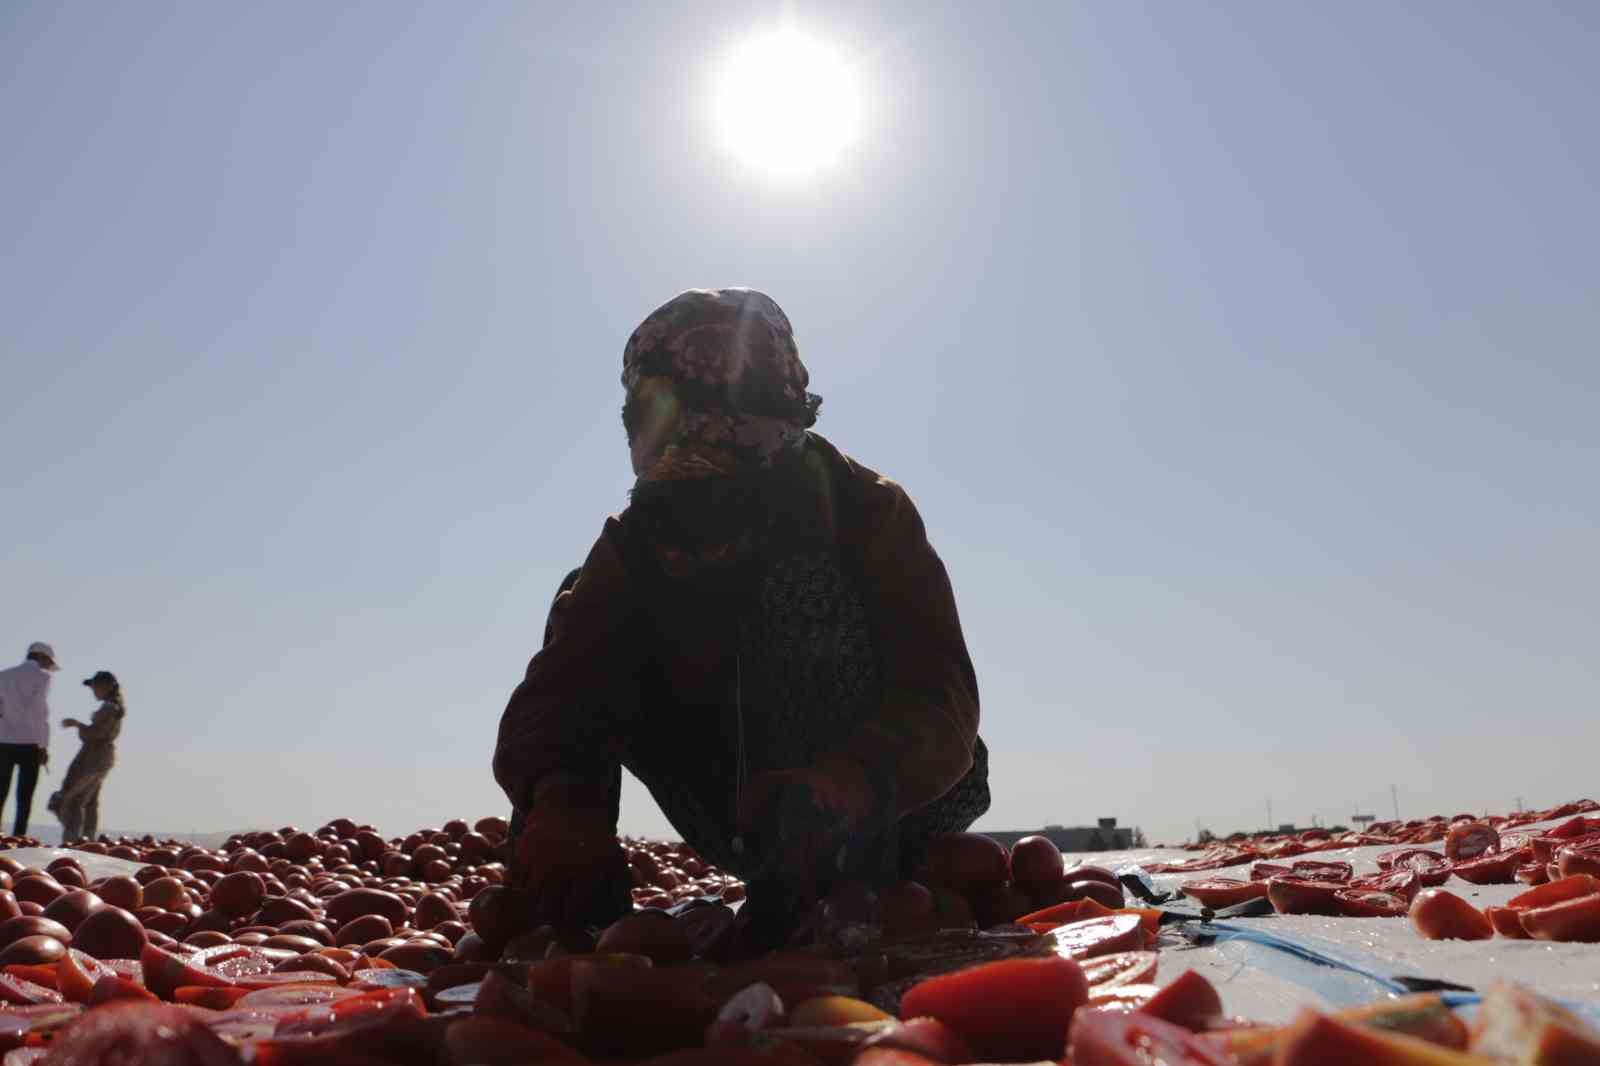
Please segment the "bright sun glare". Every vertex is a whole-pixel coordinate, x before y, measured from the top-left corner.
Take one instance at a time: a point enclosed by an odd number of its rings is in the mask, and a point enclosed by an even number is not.
[[[856,134],[859,121],[858,89],[851,70],[832,49],[787,27],[749,42],[732,55],[719,80],[715,104],[720,136],[729,149],[748,164],[779,178],[806,177],[835,163]]]

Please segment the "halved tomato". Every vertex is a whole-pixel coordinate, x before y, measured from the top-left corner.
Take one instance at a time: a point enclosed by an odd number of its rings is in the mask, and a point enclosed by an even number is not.
[[[57,972],[55,963],[48,964],[14,964],[5,967],[3,972],[45,987],[55,988],[59,991],[57,984]]]
[[[1356,889],[1345,889],[1334,894],[1341,913],[1345,916],[1359,918],[1384,918],[1405,917],[1409,910],[1409,901],[1399,895],[1386,892]]]
[[[1312,881],[1293,877],[1277,877],[1268,882],[1268,897],[1275,911],[1281,914],[1339,915],[1340,911],[1336,894],[1346,886],[1339,882]]]
[[[1513,908],[1501,906],[1491,906],[1485,908],[1483,913],[1498,934],[1511,939],[1530,939],[1529,935],[1522,925],[1521,916],[1524,912]]]
[[[1408,901],[1413,899],[1423,886],[1416,873],[1408,869],[1400,869],[1353,879],[1348,884],[1347,888],[1369,891],[1385,892],[1400,896]]]
[[[1452,868],[1454,875],[1467,882],[1480,885],[1495,884],[1510,884],[1515,882],[1515,874],[1518,867],[1529,860],[1532,852],[1522,851],[1501,851],[1470,860],[1456,863]]]
[[[171,1000],[179,987],[188,986],[226,987],[232,984],[231,980],[189,961],[205,952],[198,952],[187,958],[183,958],[148,943],[140,954],[147,988],[162,999]]]
[[[7,973],[0,975],[0,1002],[22,1005],[48,1005],[63,1003],[64,997],[57,991]]]
[[[275,972],[243,974],[235,979],[235,985],[248,990],[252,990],[293,987],[304,985],[323,985],[338,986],[338,981],[333,975],[316,971],[295,971],[282,973]]]
[[[1182,892],[1209,909],[1219,910],[1245,902],[1252,899],[1265,898],[1268,894],[1268,882],[1260,880],[1248,881],[1230,878],[1208,878],[1183,882],[1180,887]]]
[[[1483,940],[1494,937],[1494,929],[1489,919],[1464,899],[1444,889],[1429,889],[1419,894],[1412,904],[1409,912],[1414,926],[1424,938],[1432,940],[1448,939]]]
[[[1145,1006],[1139,1010],[1143,1013],[1197,1032],[1213,1027],[1223,1019],[1223,1009],[1221,999],[1214,985],[1202,975],[1193,970],[1188,970],[1166,986]]]
[[[174,990],[172,998],[174,1002],[186,1005],[202,1007],[213,1010],[229,1010],[249,991],[241,987],[233,986],[181,986]]]
[[[112,973],[107,973],[95,982],[86,1000],[87,1006],[94,1007],[114,1002],[131,1000],[135,1001],[158,1002],[156,997],[141,984]]]
[[[338,1056],[360,1051],[382,1060],[381,1050],[377,1045],[380,1034],[402,1043],[406,1038],[403,1024],[426,1018],[426,1010],[421,997],[413,988],[376,991],[337,1001],[313,1006],[281,1018],[270,1039],[256,1043],[256,1066],[282,1066],[289,1063],[337,1060]]]
[[[1543,884],[1516,896],[1507,902],[1506,907],[1525,910],[1545,907],[1595,894],[1600,891],[1600,881],[1593,876],[1585,874],[1578,874]]]
[[[340,1001],[362,995],[359,991],[330,984],[302,984],[244,990],[236,1005],[242,1009],[269,1010],[301,1010],[306,1008]]]
[[[1074,1066],[1149,1066],[1155,1062],[1170,1066],[1233,1066],[1235,1060],[1181,1027],[1140,1012],[1130,1013],[1084,1009],[1073,1020],[1067,1055]]]
[[[1532,938],[1549,941],[1595,943],[1600,941],[1600,894],[1593,894],[1543,907],[1521,911],[1520,920],[1523,927]]]
[[[1079,965],[1067,958],[1006,959],[931,978],[914,985],[901,999],[901,1014],[906,1017],[929,1016],[945,1023],[968,1042],[981,1061],[1026,1061],[1060,1059],[1074,1011],[1088,1000],[1087,982]],[[1138,930],[1137,919],[1122,916],[1095,921],[1118,922],[1131,921],[1131,928]]]
[[[1291,876],[1308,880],[1334,882],[1348,882],[1354,875],[1354,866],[1348,861],[1320,861],[1302,860],[1292,863]]]
[[[1154,951],[1139,950],[1100,956],[1084,960],[1080,964],[1086,979],[1091,989],[1102,989],[1128,984],[1144,984],[1154,980],[1158,968],[1159,954]]]
[[[91,956],[70,947],[66,954],[55,964],[56,978],[54,986],[68,1002],[85,1003],[97,982],[103,976],[114,976],[113,972]]]
[[[1145,946],[1145,933],[1141,917],[1135,914],[1114,914],[1109,916],[1076,922],[1056,929],[1047,934],[1054,940],[1054,953],[1061,957],[1080,960],[1122,952],[1142,950]]]

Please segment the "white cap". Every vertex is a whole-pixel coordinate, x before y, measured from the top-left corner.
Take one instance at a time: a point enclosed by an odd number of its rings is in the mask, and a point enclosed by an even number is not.
[[[51,661],[51,669],[58,668],[55,666],[56,658],[54,650],[49,644],[42,642],[33,642],[27,649],[27,656],[41,655]]]

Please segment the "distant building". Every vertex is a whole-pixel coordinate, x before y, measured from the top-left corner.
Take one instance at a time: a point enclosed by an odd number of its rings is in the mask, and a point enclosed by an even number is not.
[[[1121,850],[1129,850],[1135,847],[1133,828],[1118,828],[1116,818],[1100,818],[1096,826],[1069,827],[1058,825],[1048,825],[1041,829],[1017,831],[985,831],[984,834],[1009,847],[1025,836],[1038,835],[1048,837],[1062,852],[1083,852]]]

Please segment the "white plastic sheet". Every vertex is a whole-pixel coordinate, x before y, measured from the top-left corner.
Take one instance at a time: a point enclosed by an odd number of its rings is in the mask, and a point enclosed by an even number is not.
[[[1434,978],[1482,990],[1494,979],[1516,980],[1542,993],[1589,1006],[1600,1016],[1600,945],[1496,939],[1478,942],[1424,940],[1406,918],[1358,919],[1294,915],[1232,920],[1231,925],[1261,929],[1332,954],[1345,956],[1382,975]],[[1342,978],[1261,947],[1237,942],[1223,942],[1203,947],[1164,943],[1159,982],[1168,981],[1193,968],[1217,983],[1228,1012],[1267,1021],[1286,1021],[1300,1005],[1335,1008],[1381,996],[1381,989],[1356,977]],[[1191,859],[1199,853],[1167,849],[1072,854],[1067,860],[1122,870],[1137,866]],[[1478,886],[1452,878],[1444,887],[1480,907],[1502,903],[1526,889],[1525,885]],[[1313,853],[1300,859],[1351,861],[1358,876],[1378,871],[1376,856],[1390,847],[1364,847]],[[1151,875],[1159,890],[1176,892],[1183,880],[1211,877],[1249,878],[1249,863],[1196,873]]]
[[[64,857],[69,857],[77,861],[90,881],[113,876],[133,876],[144,864],[70,849],[41,847],[34,848],[0,849],[0,853],[26,866],[43,870],[52,862]]]

